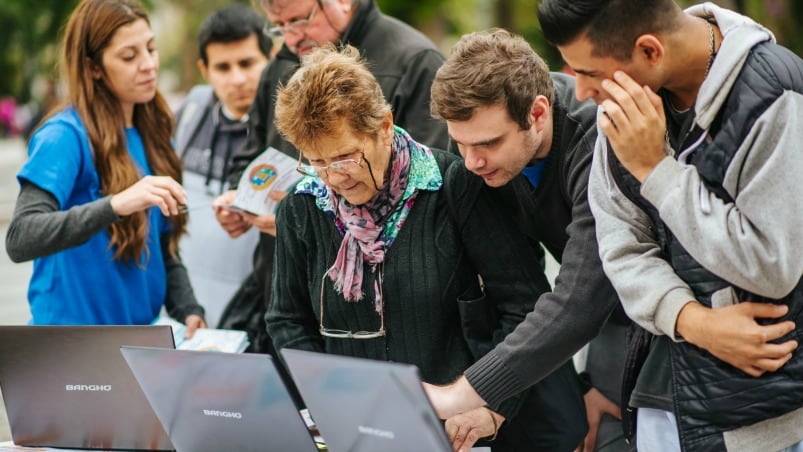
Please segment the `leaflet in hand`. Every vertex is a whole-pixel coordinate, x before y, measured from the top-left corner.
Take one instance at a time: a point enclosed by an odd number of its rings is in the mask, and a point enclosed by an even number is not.
[[[276,190],[290,192],[302,176],[295,171],[297,161],[273,147],[269,147],[249,164],[240,179],[234,202],[232,203],[232,207],[257,215],[273,214],[278,203],[267,196],[269,192]]]
[[[203,328],[196,330],[192,338],[188,339],[184,339],[184,333],[186,329],[185,325],[173,319],[165,317],[159,317],[152,323],[155,325],[167,325],[171,326],[174,338],[174,342],[177,349],[184,350],[209,351],[216,351],[232,353],[241,353],[251,344],[245,331],[236,330]]]

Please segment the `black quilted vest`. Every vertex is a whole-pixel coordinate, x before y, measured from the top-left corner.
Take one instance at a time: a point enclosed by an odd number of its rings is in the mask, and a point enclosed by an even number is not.
[[[803,348],[795,351],[791,360],[779,371],[754,378],[719,360],[706,351],[686,342],[671,343],[672,389],[682,451],[713,451],[726,450],[722,433],[781,415],[803,406]],[[781,47],[771,44],[761,44],[753,48],[733,88],[708,132],[694,126],[683,141],[683,150],[704,134],[710,134],[696,150],[690,161],[696,168],[708,190],[726,202],[733,201],[722,186],[725,173],[735,153],[759,116],[786,90],[803,91],[803,67],[799,59]],[[651,217],[655,236],[662,249],[664,258],[691,288],[699,302],[710,307],[713,292],[732,285],[704,268],[690,256],[659,217],[657,210],[640,195],[640,184],[619,162],[609,147],[608,155],[613,177],[622,192]],[[791,310],[782,320],[791,319],[796,323],[797,329],[777,342],[794,339],[803,344],[803,280],[783,299],[773,300],[758,296],[734,286],[739,301],[785,303]],[[775,71],[767,72],[769,66]]]

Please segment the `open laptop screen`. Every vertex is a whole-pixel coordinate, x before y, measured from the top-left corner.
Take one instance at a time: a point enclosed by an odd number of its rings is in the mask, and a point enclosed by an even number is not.
[[[330,450],[337,452],[373,452],[377,451],[390,452],[425,451],[448,452],[452,450],[441,424],[423,390],[418,369],[414,365],[386,362],[282,348],[281,353],[297,386]]]
[[[170,328],[166,326],[27,326],[0,326],[0,383],[14,443],[18,445],[68,448],[173,450],[172,445],[118,350],[124,345],[136,345],[173,348],[173,338]]]
[[[121,352],[174,444],[179,451],[205,452],[238,451],[313,452],[317,448],[308,429],[282,381],[270,356],[259,354],[236,354],[208,351],[171,350],[140,347],[122,347]]]

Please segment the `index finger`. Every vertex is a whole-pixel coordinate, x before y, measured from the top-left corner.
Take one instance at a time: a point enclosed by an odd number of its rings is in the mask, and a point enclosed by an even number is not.
[[[186,192],[183,186],[176,181],[172,177],[166,176],[162,176],[157,179],[157,185],[169,191],[171,196],[179,202],[179,204],[186,204]]]
[[[641,113],[641,115],[647,115],[655,110],[645,94],[643,88],[639,85],[623,72],[619,71],[614,73],[613,79],[605,79],[602,83],[602,87],[610,96],[611,100],[617,104],[631,122],[635,119],[637,113]]]
[[[624,89],[629,93],[634,94],[638,91],[642,89],[641,85],[634,80],[631,76],[625,72],[620,70],[618,70],[613,73],[613,79]]]
[[[287,191],[280,190],[276,189],[278,190],[270,190],[268,194],[271,199],[278,202],[282,200],[288,195]]]
[[[454,452],[462,451],[465,450],[465,444],[467,439],[467,435],[458,435],[460,436],[456,436],[452,442],[452,448]]]
[[[760,327],[763,331],[766,336],[767,342],[775,340],[785,336],[794,330],[796,324],[792,321],[788,320],[775,324],[763,325]]]
[[[462,444],[462,438],[459,434],[460,430],[460,424],[449,419],[444,424],[446,434],[449,441],[453,446],[453,448],[457,445],[458,441]]]
[[[658,107],[645,90],[645,87],[639,84],[626,73],[622,71],[617,71],[612,75],[618,84],[628,92],[641,112],[646,113],[650,113],[659,109],[663,111],[659,96],[655,96],[658,100]]]

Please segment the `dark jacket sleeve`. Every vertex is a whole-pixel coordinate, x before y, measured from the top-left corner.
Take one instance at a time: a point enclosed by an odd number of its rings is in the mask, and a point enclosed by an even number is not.
[[[538,300],[533,311],[526,316],[525,320],[494,349],[467,370],[464,374],[473,387],[486,402],[493,405],[523,390],[544,378],[569,359],[583,346],[597,335],[618,302],[615,292],[603,272],[598,252],[594,221],[588,201],[587,188],[592,152],[579,152],[575,149],[570,160],[567,185],[572,204],[572,219],[566,231],[569,237],[561,259],[561,266],[553,291],[543,294]],[[593,146],[593,134],[589,133],[577,146]]]
[[[81,205],[73,207],[66,211],[61,211],[57,199],[50,193],[31,183],[23,183],[17,200],[13,217],[6,236],[6,251],[13,262],[22,262],[56,253],[82,244],[117,220],[117,216],[112,209],[109,196]]]
[[[319,332],[319,325],[311,306],[311,295],[308,288],[309,271],[306,266],[307,244],[301,237],[305,230],[303,223],[309,223],[309,211],[305,205],[303,195],[290,194],[280,203],[277,214],[277,238],[274,259],[275,271],[273,272],[272,295],[266,315],[267,329],[276,350],[287,347],[319,352],[324,352],[323,340]]]
[[[438,149],[448,149],[449,139],[445,123],[432,118],[430,111],[430,89],[436,73],[443,63],[444,57],[435,49],[424,49],[413,57],[397,86],[397,90],[389,100],[395,113],[394,123],[405,129],[416,141]]]
[[[452,209],[471,265],[482,278],[486,300],[490,303],[499,322],[491,339],[492,345],[498,344],[523,321],[526,315],[531,312],[540,295],[551,289],[541,266],[541,255],[511,220],[511,216],[496,202],[482,180],[465,169],[461,160],[451,166],[446,176],[445,189]],[[522,393],[509,398],[496,400],[488,405],[509,419],[516,414],[526,394]]]
[[[162,256],[163,254],[167,284],[167,288],[165,302],[165,308],[169,316],[181,322],[185,322],[188,316],[194,314],[198,315],[203,318],[205,314],[205,310],[197,301],[190,283],[189,277],[187,271],[178,255],[172,256],[169,250],[170,234],[163,234],[161,238]]]

